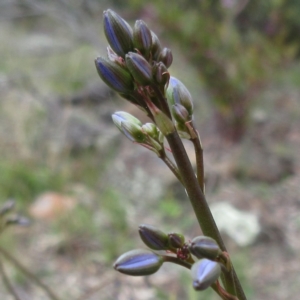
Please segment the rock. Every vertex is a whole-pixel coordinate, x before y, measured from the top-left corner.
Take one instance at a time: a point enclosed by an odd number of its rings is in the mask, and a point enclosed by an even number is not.
[[[253,213],[241,211],[237,209],[230,204],[226,202],[219,202],[211,205],[211,210],[220,231],[226,233],[230,237],[240,246],[247,246],[254,242],[261,230],[257,215]]]
[[[51,221],[74,208],[76,204],[76,200],[74,198],[61,194],[53,192],[48,192],[39,196],[29,208],[29,212],[31,216],[37,219]]]

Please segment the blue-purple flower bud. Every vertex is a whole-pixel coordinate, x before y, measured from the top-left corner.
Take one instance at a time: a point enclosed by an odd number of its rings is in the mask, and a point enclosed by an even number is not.
[[[168,238],[167,234],[166,234],[154,226],[143,224],[139,226],[139,233],[142,240],[150,249],[157,250],[166,250],[169,248],[168,245]]]
[[[114,264],[114,268],[118,271],[124,274],[134,276],[143,276],[150,275],[158,271],[163,263],[162,257],[148,250],[138,249],[127,252],[120,256]]]
[[[104,32],[109,44],[114,51],[120,56],[124,58],[126,54],[134,49],[133,44],[133,34],[132,29],[128,23],[116,13],[109,9],[104,11],[103,15],[104,19]]]
[[[158,61],[158,56],[160,55],[162,48],[161,44],[156,34],[152,31],[151,30],[152,40],[152,46],[151,51],[153,60]]]
[[[176,103],[178,104],[173,105],[171,109],[172,114],[174,118],[178,123],[182,125],[191,120],[191,117],[185,107],[180,104]]]
[[[204,290],[210,286],[217,281],[221,273],[221,267],[219,263],[212,261],[208,259],[202,259],[193,264],[191,271],[193,282],[193,286],[195,290],[200,291]]]
[[[191,95],[188,90],[183,83],[176,78],[171,76],[169,82],[169,83],[166,94],[168,101],[171,106],[175,104],[180,104],[185,107],[191,117],[192,117],[193,113],[193,104]]]
[[[142,85],[149,85],[152,81],[152,69],[150,65],[146,59],[138,53],[130,52],[125,56],[126,65],[136,82]]]
[[[164,48],[160,53],[157,59],[159,61],[163,63],[164,63],[164,65],[168,68],[170,67],[173,61],[173,57],[172,52],[169,48]]]
[[[138,49],[142,54],[144,56],[148,59],[152,46],[152,37],[150,29],[148,27],[145,22],[141,20],[137,20],[134,27],[133,34],[133,38],[134,48]]]
[[[132,77],[130,73],[123,67],[117,63],[106,59],[101,57],[97,57],[95,61],[96,68],[101,79],[110,87],[116,91],[120,93],[126,93],[133,90],[134,88],[134,82]]]
[[[212,259],[210,260],[215,260],[222,252],[219,246],[215,240],[209,237],[205,236],[198,236],[193,239],[189,247],[190,253],[197,257],[198,259],[203,258]]]

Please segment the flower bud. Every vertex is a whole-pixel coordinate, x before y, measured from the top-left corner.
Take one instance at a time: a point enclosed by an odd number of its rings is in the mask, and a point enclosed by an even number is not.
[[[128,23],[116,13],[109,9],[104,11],[103,15],[104,19],[104,29],[105,35],[109,44],[114,51],[120,56],[124,58],[129,51],[133,51],[133,34],[132,29]]]
[[[181,234],[175,233],[172,233],[168,234],[168,242],[170,247],[173,248],[177,249],[182,247],[184,245],[185,239],[183,235]]]
[[[170,67],[173,61],[173,57],[172,52],[169,48],[164,48],[160,53],[158,56],[157,60],[163,63],[164,63],[164,65],[168,68]]]
[[[125,56],[126,65],[136,82],[142,85],[147,85],[151,83],[152,79],[152,70],[150,65],[146,59],[138,53],[130,52]]]
[[[125,112],[117,112],[112,115],[112,118],[114,123],[117,127],[127,138],[133,142],[139,143],[143,143],[147,138],[147,136],[143,133],[142,128],[141,129],[142,124],[138,119],[131,115]]]
[[[150,249],[157,250],[167,250],[168,248],[168,235],[163,232],[155,227],[150,225],[143,224],[139,226],[139,233],[142,240]]]
[[[152,31],[151,30],[152,40],[152,46],[151,51],[153,60],[159,61],[157,59],[160,53],[161,53],[162,47],[160,42],[156,34]]]
[[[152,37],[150,29],[148,27],[145,22],[141,20],[137,20],[134,27],[133,34],[133,38],[134,48],[138,49],[147,59],[151,50],[152,44]]]
[[[170,105],[179,104],[180,104],[185,107],[191,117],[193,114],[193,105],[192,98],[188,90],[183,83],[174,77],[171,76],[169,82],[168,88],[167,89],[166,96]]]
[[[5,222],[5,226],[13,225],[17,225],[25,227],[30,225],[30,220],[28,218],[21,216],[17,215],[6,219]]]
[[[158,62],[157,64],[156,62],[152,68],[153,79],[159,84],[163,85],[163,86],[169,81],[170,77],[170,75],[167,68],[162,62]]]
[[[210,286],[215,282],[217,281],[219,277],[221,272],[221,268],[219,264],[219,263],[212,261],[208,259],[202,259],[193,264],[191,271],[193,282],[193,286],[195,290],[200,291],[204,290]]]
[[[184,124],[189,121],[191,120],[191,118],[188,112],[185,107],[180,104],[176,103],[178,104],[173,105],[171,111],[174,118],[179,124]]]
[[[146,123],[142,125],[142,129],[144,133],[148,135],[154,139],[157,140],[159,139],[159,130],[155,124],[151,123]]]
[[[8,213],[13,210],[15,205],[15,201],[13,200],[9,200],[5,202],[0,208],[0,217]]]
[[[101,57],[97,57],[99,58],[96,58],[95,63],[98,73],[101,79],[110,87],[116,91],[120,93],[125,93],[133,90],[134,88],[134,84],[133,79],[129,72],[123,67],[116,63]]]
[[[124,274],[134,276],[141,276],[150,275],[158,271],[163,263],[162,257],[148,250],[139,249],[133,250],[125,253],[118,258],[113,267],[118,271]]]
[[[205,236],[198,236],[193,239],[189,247],[190,252],[198,258],[205,258],[213,260],[215,260],[222,252],[217,243],[215,240],[209,237]]]

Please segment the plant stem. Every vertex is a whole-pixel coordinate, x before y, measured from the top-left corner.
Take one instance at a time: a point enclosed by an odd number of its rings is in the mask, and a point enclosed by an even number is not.
[[[0,261],[0,273],[2,276],[2,280],[8,291],[14,298],[16,300],[21,300],[21,299],[16,292],[13,287],[7,275],[6,275],[1,259]]]
[[[174,263],[178,265],[182,266],[188,269],[191,269],[191,264],[185,261],[181,260],[176,257],[172,256],[163,256],[164,263],[165,262],[169,262]]]
[[[182,178],[183,182],[200,226],[204,234],[216,240],[222,250],[227,252],[226,248],[215,222],[203,193],[198,183],[191,164],[181,140],[176,130],[174,132],[166,136],[167,139]],[[232,268],[232,273],[234,280],[232,280],[230,272],[224,274],[224,285],[229,293],[237,296],[239,300],[247,300],[233,267]]]
[[[20,262],[13,257],[13,256],[0,246],[0,253],[8,260],[13,264],[14,264],[16,268],[17,268],[21,271],[37,285],[42,289],[44,290],[51,300],[60,300],[49,287],[44,284],[40,279],[25,267],[19,263]]]
[[[177,167],[176,166],[169,158],[166,154],[164,150],[162,150],[160,154],[160,158],[169,168],[179,181],[183,184],[183,182],[180,174]]]
[[[196,134],[197,132],[197,137],[195,138],[191,138],[191,142],[192,142],[194,147],[196,160],[197,175],[197,179],[200,187],[204,195],[204,170],[203,153],[203,149],[201,143],[200,137],[197,131],[195,130]],[[194,130],[194,126],[192,124],[193,128]]]

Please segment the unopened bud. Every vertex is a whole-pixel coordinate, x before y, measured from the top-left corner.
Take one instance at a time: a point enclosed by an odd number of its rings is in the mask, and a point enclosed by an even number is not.
[[[188,112],[185,107],[180,104],[175,104],[174,106],[173,104],[171,111],[174,118],[179,124],[184,124],[189,121],[191,120],[191,118]]]
[[[141,129],[142,124],[138,119],[131,115],[125,112],[117,112],[112,115],[112,118],[114,123],[118,128],[127,138],[133,142],[139,143],[143,143],[147,138],[147,136],[143,133],[142,128]]]
[[[217,281],[221,273],[221,267],[219,263],[212,261],[208,259],[202,259],[193,264],[191,271],[193,282],[193,286],[195,290],[200,291],[204,290],[210,286]]]
[[[141,276],[150,275],[158,271],[163,263],[162,257],[148,250],[139,249],[133,250],[125,253],[118,258],[113,267],[118,271],[124,274],[134,276]]]
[[[170,67],[173,61],[173,57],[172,52],[169,48],[163,48],[163,49],[160,53],[157,59],[159,61],[163,63],[164,63],[164,65],[168,68]]]
[[[133,38],[134,48],[138,49],[146,58],[148,58],[152,45],[152,37],[150,29],[148,27],[145,22],[141,20],[137,20],[134,27],[133,34]]]
[[[5,225],[7,226],[12,225],[16,225],[25,227],[30,225],[30,220],[28,218],[21,216],[12,216],[14,217],[7,218],[5,221]]]
[[[95,61],[96,68],[101,79],[110,87],[116,91],[120,93],[125,93],[133,90],[134,88],[134,84],[133,79],[129,72],[123,67],[117,63],[106,59],[101,57],[97,57]]]
[[[215,260],[222,252],[219,246],[215,240],[209,237],[205,236],[198,236],[193,239],[189,247],[190,252],[198,258],[205,258],[213,260]]]
[[[162,48],[161,44],[156,34],[152,31],[151,30],[152,40],[152,49],[151,47],[152,58],[157,61],[158,61],[158,57],[161,52]]]
[[[191,95],[188,90],[183,83],[174,77],[171,76],[169,82],[169,83],[166,94],[169,104],[172,105],[176,104],[180,104],[185,107],[191,117],[193,114],[193,104]]]
[[[156,62],[152,68],[153,79],[159,84],[164,86],[169,81],[170,77],[170,75],[166,66],[162,62],[158,62],[157,64]]]
[[[153,139],[158,140],[159,138],[159,130],[155,124],[151,123],[146,123],[142,125],[142,129],[144,132],[146,134],[153,138]]]
[[[120,56],[124,58],[129,51],[133,51],[133,34],[132,29],[128,23],[116,13],[109,9],[104,11],[103,15],[104,19],[104,29],[105,35],[111,48]]]
[[[157,250],[167,250],[168,248],[168,238],[167,234],[166,234],[154,226],[144,224],[139,226],[139,232],[140,236],[143,241],[150,249]]]
[[[168,242],[171,248],[175,248],[176,249],[180,248],[184,245],[185,239],[183,235],[181,234],[175,233],[172,233],[168,234]]]
[[[0,208],[0,217],[8,213],[13,210],[15,205],[15,201],[13,200],[9,200],[5,202]]]
[[[147,85],[151,83],[152,79],[152,69],[150,65],[146,59],[138,53],[130,52],[125,56],[126,65],[136,82],[142,85]]]

